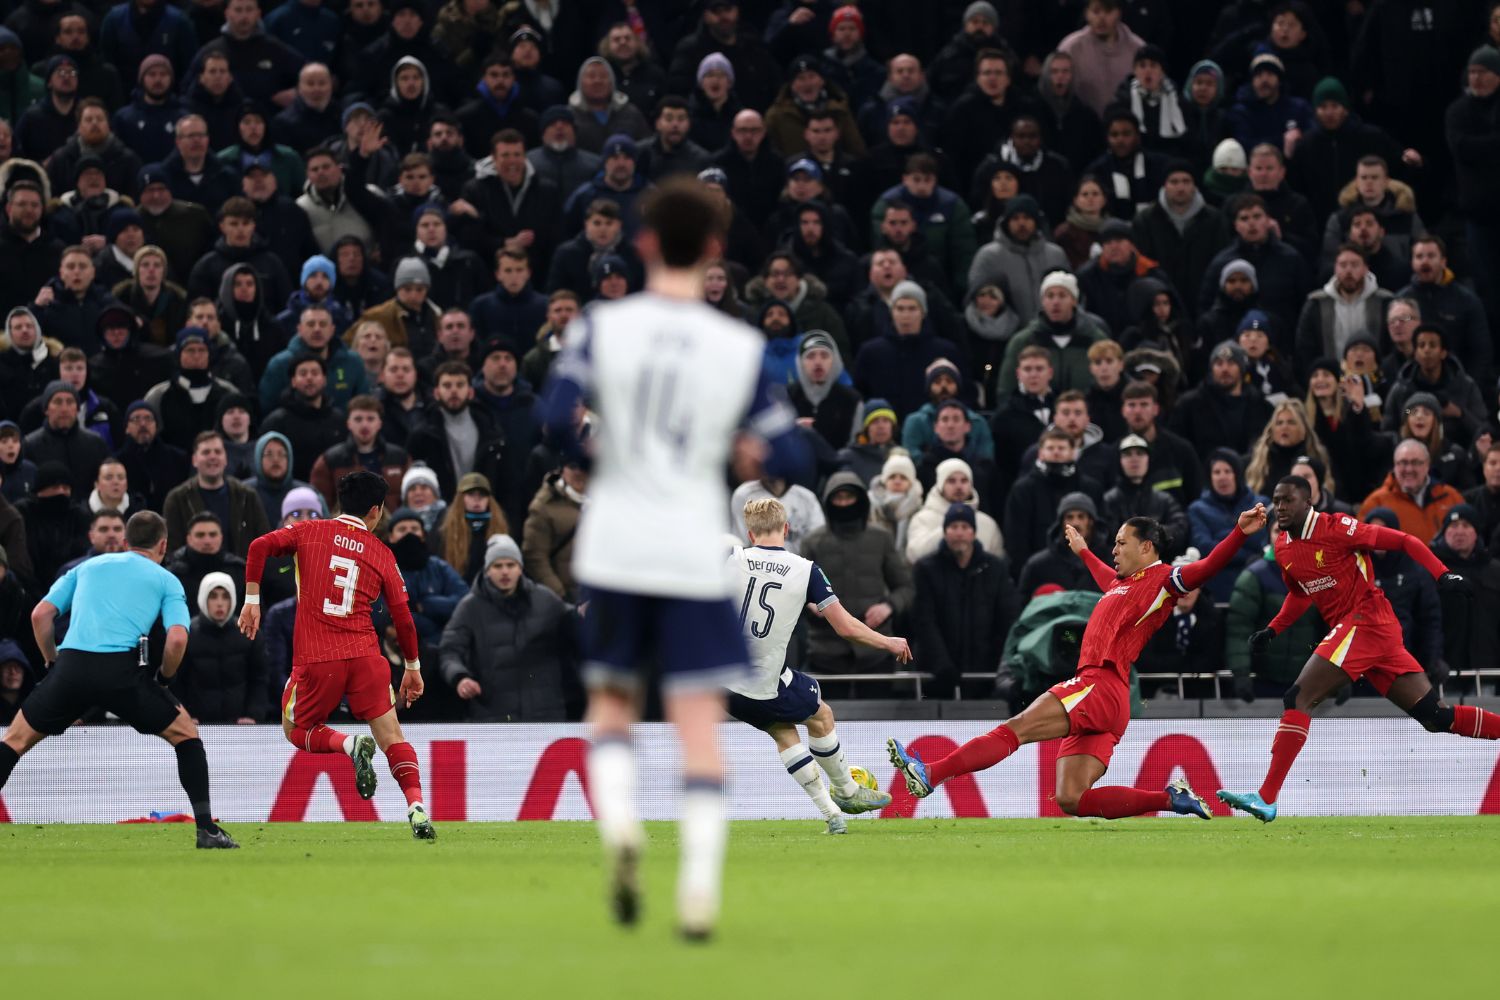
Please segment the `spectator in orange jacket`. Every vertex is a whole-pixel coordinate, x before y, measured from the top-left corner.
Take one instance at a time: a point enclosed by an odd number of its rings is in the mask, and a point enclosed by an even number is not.
[[[1400,530],[1429,543],[1440,532],[1444,516],[1450,508],[1463,502],[1462,494],[1453,487],[1432,478],[1430,474],[1430,457],[1427,447],[1417,440],[1408,438],[1395,448],[1393,470],[1381,485],[1365,499],[1359,510],[1360,520],[1365,520],[1372,509],[1386,506],[1397,514]]]

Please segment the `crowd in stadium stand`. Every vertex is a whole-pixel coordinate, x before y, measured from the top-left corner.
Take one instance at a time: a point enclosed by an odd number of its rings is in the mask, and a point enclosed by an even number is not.
[[[725,253],[707,272],[706,299],[764,332],[767,369],[787,390],[817,463],[799,479],[741,483],[727,515],[757,496],[779,496],[790,514],[789,547],[819,562],[848,609],[882,632],[910,636],[927,695],[1027,698],[1073,669],[1077,634],[1099,592],[1061,537],[1072,523],[1106,561],[1119,524],[1144,513],[1165,525],[1173,559],[1207,551],[1286,474],[1309,480],[1317,508],[1415,533],[1474,585],[1473,602],[1442,608],[1431,580],[1397,552],[1372,559],[1416,656],[1436,680],[1500,657],[1500,450],[1496,422],[1500,284],[1500,0],[928,0],[395,0],[26,1],[0,4],[0,661],[0,722],[42,675],[29,609],[72,564],[124,546],[123,519],[148,508],[167,518],[169,558],[195,616],[177,692],[200,722],[271,722],[290,666],[296,572],[283,560],[266,569],[264,632],[252,643],[236,630],[248,543],[271,528],[329,514],[339,476],[367,468],[389,482],[387,526],[420,631],[428,691],[413,718],[541,722],[577,716],[577,588],[568,564],[589,474],[550,451],[533,407],[575,316],[644,285],[634,242],[641,197],[666,176],[692,174],[723,197]],[[1325,627],[1310,613],[1253,660],[1245,640],[1276,612],[1287,587],[1259,537],[1230,569],[1181,604],[1137,665],[1142,673],[1228,672],[1226,695],[1280,696]],[[889,656],[847,646],[816,621],[793,647],[798,664],[823,677],[895,671]]]

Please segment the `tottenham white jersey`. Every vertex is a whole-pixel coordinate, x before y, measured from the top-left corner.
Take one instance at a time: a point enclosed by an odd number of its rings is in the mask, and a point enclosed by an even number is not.
[[[727,597],[722,539],[730,524],[724,474],[736,431],[743,426],[768,439],[788,431],[796,416],[782,398],[773,399],[762,378],[763,338],[758,332],[703,303],[671,299],[647,292],[597,306],[570,324],[554,373],[577,383],[589,397],[599,418],[588,504],[580,520],[574,556],[574,576],[587,585],[628,593],[707,600]]]
[[[730,557],[730,565],[737,571],[738,605],[741,625],[748,647],[751,669],[745,681],[729,685],[729,690],[751,699],[766,700],[777,697],[779,679],[782,673],[788,645],[805,606],[811,604],[821,611],[838,600],[821,569],[812,561],[779,548],[754,546],[736,550]]]

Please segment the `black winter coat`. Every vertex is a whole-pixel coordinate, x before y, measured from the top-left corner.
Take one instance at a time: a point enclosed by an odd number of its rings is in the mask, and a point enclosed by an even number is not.
[[[1191,528],[1183,508],[1171,494],[1149,487],[1149,478],[1141,484],[1133,484],[1123,479],[1105,494],[1100,513],[1100,521],[1107,535],[1114,535],[1125,521],[1134,516],[1151,517],[1162,525],[1168,536],[1167,550],[1159,554],[1165,561],[1184,551]]]
[[[441,671],[446,682],[455,688],[461,679],[475,679],[483,693],[466,702],[469,722],[560,722],[566,720],[566,705],[571,688],[577,683],[573,676],[575,615],[574,608],[549,590],[524,577],[513,595],[507,598],[482,574],[458,605],[443,632],[441,644]]]
[[[39,589],[45,591],[52,583],[63,565],[89,550],[87,535],[91,517],[85,506],[71,502],[68,497],[58,495],[42,498],[31,496],[14,505],[25,522],[28,551]]]
[[[1058,505],[1068,493],[1083,492],[1098,504],[1106,494],[1098,482],[1077,472],[1075,467],[1070,467],[1072,474],[1053,476],[1035,468],[1017,481],[1006,499],[1003,518],[1003,535],[1007,556],[1015,560],[1016,569],[1023,567],[1033,554],[1046,548],[1051,533],[1058,521]]]
[[[345,414],[330,405],[325,394],[321,407],[313,407],[299,397],[295,391],[289,388],[281,394],[278,407],[267,416],[260,427],[260,433],[275,431],[284,435],[292,442],[293,466],[292,474],[296,479],[308,480],[313,464],[322,453],[340,442],[346,437]]]
[[[997,672],[1006,636],[1021,607],[1021,599],[1013,583],[1007,559],[989,555],[976,540],[971,560],[962,568],[946,545],[919,560],[914,567],[916,594],[911,619],[915,641],[915,655],[922,668],[937,675],[931,690],[945,698],[959,682],[961,672]]]
[[[269,714],[267,666],[262,647],[241,634],[233,616],[220,625],[200,613],[192,618],[189,634],[188,652],[172,685],[190,715],[200,723],[233,723],[243,717],[265,722]]]

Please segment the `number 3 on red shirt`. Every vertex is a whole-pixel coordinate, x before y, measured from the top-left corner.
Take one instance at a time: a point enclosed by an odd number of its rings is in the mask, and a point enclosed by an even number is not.
[[[341,594],[341,601],[337,604],[325,598],[322,609],[325,614],[337,617],[347,617],[352,611],[355,601],[359,568],[355,560],[334,554],[330,559],[329,569],[335,571],[333,586]]]

